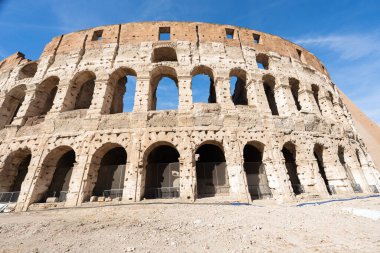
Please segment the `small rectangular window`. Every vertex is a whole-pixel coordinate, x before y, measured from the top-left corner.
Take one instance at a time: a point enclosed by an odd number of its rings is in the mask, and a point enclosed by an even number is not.
[[[94,31],[92,39],[92,41],[101,41],[102,39],[103,30],[96,30],[98,31]]]
[[[166,40],[170,40],[170,27],[160,27],[159,30],[159,40],[163,40],[164,41]]]
[[[225,29],[226,33],[226,38],[229,39],[233,39],[234,37],[234,29],[227,28]]]
[[[296,48],[299,59],[301,59],[302,55],[302,51],[298,49],[297,50]]]
[[[260,35],[259,34],[255,34],[254,32],[253,37],[253,39],[255,44],[260,44]]]

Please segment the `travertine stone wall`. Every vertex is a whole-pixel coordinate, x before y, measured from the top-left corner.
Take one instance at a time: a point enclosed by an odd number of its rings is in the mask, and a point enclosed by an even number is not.
[[[263,146],[262,157],[269,188],[275,200],[286,201],[301,197],[330,196],[326,185],[334,188],[336,194],[350,194],[354,192],[353,183],[359,184],[365,194],[380,188],[379,174],[352,122],[351,116],[341,99],[338,91],[321,62],[311,53],[299,46],[274,35],[235,26],[201,23],[171,22],[145,22],[98,27],[55,37],[47,44],[38,61],[28,61],[20,52],[3,60],[0,65],[0,190],[6,191],[25,153],[32,156],[17,202],[17,210],[25,210],[42,196],[51,183],[57,161],[66,151],[73,150],[76,156],[66,199],[65,206],[78,206],[91,198],[102,156],[114,147],[125,147],[127,158],[122,202],[141,201],[144,197],[147,157],[154,148],[163,145],[170,145],[180,153],[180,200],[191,201],[197,200],[196,150],[204,144],[214,144],[224,152],[230,189],[228,199],[239,201],[251,201],[245,172],[243,151],[246,145],[259,145]],[[178,110],[155,111],[155,91],[162,76],[170,77],[177,82],[179,100]],[[213,81],[216,103],[193,103],[192,77],[200,73],[209,75]],[[286,142],[295,145],[294,155],[299,180],[304,192],[296,197],[282,150]],[[122,96],[126,90],[120,80],[127,75],[137,76],[133,112],[122,113]],[[235,105],[231,97],[230,78],[233,74],[244,81],[247,104]],[[263,83],[270,83],[279,115],[272,115]],[[327,184],[322,177],[320,168],[314,154],[314,147],[318,144],[322,146],[323,166]],[[170,28],[170,41],[159,41],[159,30]],[[297,82],[299,107],[297,108],[291,88],[291,82]],[[338,157],[338,147],[344,148],[345,169]],[[318,102],[313,94],[312,85],[318,87]],[[257,62],[264,60],[266,69],[259,68]],[[233,32],[233,38],[226,38],[226,29]],[[253,40],[253,34],[261,35],[258,43]],[[352,175],[348,175],[347,166]]]

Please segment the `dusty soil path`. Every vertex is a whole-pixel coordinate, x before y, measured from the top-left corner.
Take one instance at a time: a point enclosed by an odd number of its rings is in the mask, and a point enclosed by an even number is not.
[[[363,208],[380,211],[380,198],[371,198],[313,206],[301,207],[278,205],[263,202],[261,206],[243,206],[200,204],[143,204],[87,208],[65,209],[33,212],[0,214],[0,252],[103,252],[263,252],[380,252],[380,221],[356,216],[342,210],[343,207]]]

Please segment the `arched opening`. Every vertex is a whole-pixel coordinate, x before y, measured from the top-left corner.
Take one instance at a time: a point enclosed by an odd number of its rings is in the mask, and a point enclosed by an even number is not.
[[[165,61],[178,61],[177,59],[177,55],[175,49],[171,47],[158,47],[160,48],[155,48],[153,51],[152,58],[152,62],[155,63]]]
[[[296,160],[296,148],[294,144],[289,142],[288,142],[283,146],[282,153],[285,160],[285,164],[289,177],[293,191],[295,195],[298,195],[304,192],[303,186],[301,184],[298,176]]]
[[[275,80],[274,77],[267,75],[263,77],[263,84],[265,93],[268,103],[269,107],[271,111],[272,115],[279,115],[277,106],[274,93],[275,84]]]
[[[347,178],[349,181],[355,193],[356,192],[361,193],[362,191],[360,184],[357,183],[351,169],[349,164],[347,164],[345,154],[345,148],[342,146],[338,146],[338,157],[340,162],[344,169],[346,173]]]
[[[126,112],[130,112],[133,110],[135,91],[136,93],[136,73],[134,70],[127,68],[121,68],[114,72],[111,76],[109,84],[107,88],[109,89],[109,94],[112,94],[112,99],[109,105],[105,106],[108,108],[106,112],[112,114]]]
[[[301,106],[299,100],[299,91],[300,87],[299,82],[297,79],[293,78],[289,78],[289,83],[292,95],[297,109],[299,111],[301,110]]]
[[[55,96],[57,92],[58,88],[57,86],[59,82],[59,78],[54,76],[55,77],[50,77],[45,80],[40,84],[37,87],[35,93],[35,97],[32,101],[27,111],[27,117],[30,117],[46,115],[49,112],[53,105]]]
[[[192,78],[191,89],[192,87],[193,102],[196,103],[216,103],[216,95],[214,83],[214,76],[213,72],[209,67],[201,65],[194,68],[191,73]]]
[[[2,105],[0,109],[0,127],[11,124],[17,115],[18,112],[24,100],[25,96],[26,86],[24,85],[19,85],[10,90],[6,95]]]
[[[319,98],[319,87],[317,85],[313,84],[312,85],[312,90],[313,96],[318,107],[318,109],[322,114],[322,111],[320,107]]]
[[[30,163],[31,157],[31,152],[27,149],[20,149],[11,153],[7,158],[4,163],[4,167],[0,171],[0,202],[17,202],[21,188],[21,186],[25,178],[28,171],[28,167]]]
[[[19,73],[18,80],[24,79],[26,78],[30,78],[34,77],[37,71],[38,64],[36,63],[38,62],[32,62],[27,64],[23,67],[22,67]]]
[[[204,144],[197,149],[195,154],[196,162],[197,186],[197,192],[198,198],[205,197],[211,197],[219,195],[229,195],[229,184],[228,175],[226,167],[226,162],[223,150],[216,145],[212,144]]]
[[[94,196],[101,196],[108,197],[112,199],[121,198],[124,186],[125,171],[127,158],[127,153],[123,147],[114,147],[104,154],[100,161],[100,164],[98,169],[97,178],[92,194]]]
[[[261,54],[261,53],[256,56],[256,60],[258,68],[261,69],[268,70],[269,68],[269,57],[265,54]]]
[[[179,154],[175,148],[168,145],[161,145],[154,148],[149,154],[147,158],[146,170],[145,185],[145,190],[144,197],[148,199],[167,198],[175,198],[179,197],[180,191],[179,187],[180,187]]]
[[[31,203],[35,202],[39,202],[41,203],[46,202],[49,197],[51,202],[65,202],[67,193],[69,189],[70,180],[74,165],[76,163],[75,158],[75,154],[74,150],[67,146],[61,146],[52,150],[45,158],[42,164],[40,172],[36,181],[36,185],[35,189],[31,198]]]
[[[326,175],[324,163],[323,158],[324,147],[323,146],[319,144],[315,144],[313,152],[315,159],[316,159],[319,171],[320,174],[325,184],[327,190],[330,195],[332,194],[334,189],[332,188],[334,187],[330,186]]]
[[[247,76],[245,71],[240,69],[232,69],[230,73],[230,83],[232,100],[235,105],[248,105],[247,94],[246,86]]]
[[[244,168],[246,175],[249,192],[252,199],[258,199],[269,198],[272,196],[270,188],[269,188],[267,176],[265,171],[265,167],[262,161],[263,153],[264,149],[264,145],[260,143],[255,142],[245,145],[243,152],[244,160]]]
[[[66,95],[64,105],[65,107],[63,111],[75,110],[80,109],[88,109],[90,106],[92,101],[94,90],[96,77],[94,73],[89,71],[85,71],[76,75],[74,79],[70,84],[69,88]]]
[[[179,96],[178,89],[178,81],[176,72],[173,68],[161,66],[162,67],[158,67],[151,72],[150,89],[150,94],[148,102],[148,106],[149,110],[174,110],[178,108],[178,100]]]

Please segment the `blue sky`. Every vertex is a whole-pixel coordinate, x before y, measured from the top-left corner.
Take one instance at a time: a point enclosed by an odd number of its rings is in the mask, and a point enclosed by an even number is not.
[[[380,120],[380,107],[378,103],[380,99],[380,34],[380,1],[374,0],[254,0],[247,1],[167,0],[90,1],[35,0],[0,0],[0,59],[20,50],[30,59],[38,59],[46,43],[50,41],[52,37],[65,33],[101,25],[140,21],[169,20],[211,22],[216,23],[236,25],[275,34],[300,44],[312,52],[323,61],[330,73],[334,82],[371,118],[379,124]],[[172,86],[170,82],[165,81],[168,89]],[[166,93],[165,87],[157,92]]]

